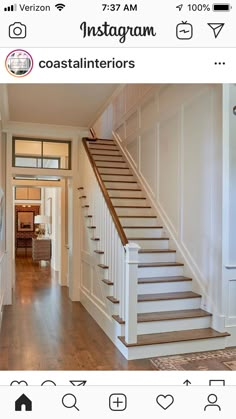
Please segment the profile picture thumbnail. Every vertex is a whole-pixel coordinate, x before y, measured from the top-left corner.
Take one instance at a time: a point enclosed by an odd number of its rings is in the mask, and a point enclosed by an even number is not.
[[[7,70],[12,76],[19,77],[24,77],[28,75],[32,70],[33,66],[33,59],[31,55],[26,51],[24,50],[19,49],[12,51],[8,54],[6,58],[5,65]]]

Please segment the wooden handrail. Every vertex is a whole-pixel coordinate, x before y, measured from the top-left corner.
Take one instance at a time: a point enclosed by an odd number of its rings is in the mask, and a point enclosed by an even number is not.
[[[94,129],[92,128],[90,128],[90,132],[92,136],[92,139],[96,139],[96,135]]]
[[[128,241],[122,226],[117,215],[115,211],[111,200],[97,167],[88,147],[87,142],[92,140],[86,137],[82,139],[82,140],[84,147],[90,162],[100,188],[105,200],[112,218],[115,225],[120,238],[123,245],[124,247],[128,242]]]

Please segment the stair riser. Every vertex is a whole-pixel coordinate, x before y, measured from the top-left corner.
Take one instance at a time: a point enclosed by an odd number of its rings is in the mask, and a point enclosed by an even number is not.
[[[142,249],[168,249],[169,243],[169,241],[167,240],[131,240],[128,242],[133,242],[138,244]]]
[[[138,278],[145,278],[160,277],[179,276],[183,276],[183,267],[181,266],[174,266],[172,267],[152,267],[142,268],[138,268]]]
[[[130,183],[114,182],[105,181],[105,186],[108,188],[114,188],[131,189],[135,190],[140,189],[139,185],[136,183]],[[119,179],[118,180],[119,182]]]
[[[118,151],[120,150],[115,146],[111,145],[95,144],[93,145],[89,145],[89,149],[92,150],[94,150],[94,148],[97,152],[97,149],[101,150],[105,150],[109,149]]]
[[[102,281],[101,279],[101,283],[103,290],[103,295],[108,296],[112,296],[114,292],[113,289],[113,287],[111,286],[109,286],[103,282]]]
[[[190,281],[178,281],[180,282],[162,283],[164,282],[157,284],[158,283],[150,284],[138,284],[138,294],[151,294],[173,292],[179,292],[192,291],[192,282]]]
[[[136,226],[138,227],[139,225],[151,227],[152,226],[158,226],[158,219],[156,218],[120,218],[121,225],[124,227],[127,226]]]
[[[101,179],[102,177],[103,181],[107,181],[111,180],[116,181],[127,181],[131,182],[135,180],[133,176],[129,176],[120,174],[118,175],[106,174],[105,175],[101,175]]]
[[[153,301],[143,302],[138,302],[138,313],[146,313],[162,311],[183,310],[200,308],[201,300],[200,296],[199,298],[190,298],[174,300]]]
[[[125,191],[121,190],[114,191],[116,190],[108,190],[108,195],[109,193],[110,198],[119,197],[127,197],[134,198],[132,197],[140,198],[144,197],[144,195],[142,191]]]
[[[103,166],[114,168],[112,167],[117,167],[122,168],[122,170],[125,168],[127,168],[127,164],[124,162],[108,162],[110,161],[106,162],[105,162],[100,161],[96,162],[97,167],[101,167],[102,168]]]
[[[114,173],[118,176],[123,175],[130,175],[131,173],[129,169],[125,168],[109,168],[105,168],[99,167],[98,169],[100,173],[104,173],[109,175],[113,175]],[[120,169],[120,174],[119,172]]]
[[[104,162],[124,162],[124,161],[123,157],[111,156],[95,156],[93,157],[95,161],[100,163],[104,163],[107,164]],[[105,160],[103,162],[99,161],[101,160]]]
[[[138,327],[137,331],[138,335],[144,334],[161,333],[177,331],[185,330],[200,329],[211,327],[211,318],[209,315],[208,317],[194,318],[186,319],[170,320],[166,321],[148,322],[138,323]],[[125,325],[122,325],[121,331],[121,335],[125,335]]]
[[[110,301],[107,299],[106,298],[106,302],[108,309],[108,313],[109,311],[110,315],[118,315],[119,313],[119,304],[115,304]],[[109,292],[108,294],[105,293],[106,296],[109,296]],[[111,288],[113,288],[112,286]]]
[[[161,356],[175,355],[180,354],[186,353],[201,352],[215,350],[224,349],[227,345],[227,338],[223,338],[203,339],[192,341],[153,345],[144,346],[128,348],[128,353],[126,358],[130,360],[136,359],[149,358]]]
[[[139,215],[143,216],[144,215],[153,215],[153,211],[152,208],[115,208],[115,210],[118,215],[118,216],[123,215]]]
[[[116,198],[112,198],[112,202],[114,206],[134,206],[141,207],[150,205],[148,204],[147,200],[141,199],[136,199],[130,198],[124,199]]]
[[[94,145],[97,144],[102,145],[100,144],[105,145],[109,144],[113,145],[117,145],[115,141],[109,138],[110,139],[106,139],[98,138],[100,139],[92,140],[90,138],[89,143],[90,145]]]
[[[117,154],[120,155],[120,151],[118,150],[114,151],[104,150],[91,150],[91,154],[94,155],[94,154],[96,155],[100,155],[102,156],[103,154],[107,155],[116,156]]]
[[[134,237],[153,238],[159,238],[163,236],[163,230],[162,228],[158,229],[150,229],[140,228],[136,227],[138,228],[132,229],[125,228],[125,232],[127,237],[130,238]]]
[[[162,262],[175,262],[176,260],[176,253],[172,253],[174,252],[170,253],[146,253],[148,254],[139,253],[139,262],[142,263]]]

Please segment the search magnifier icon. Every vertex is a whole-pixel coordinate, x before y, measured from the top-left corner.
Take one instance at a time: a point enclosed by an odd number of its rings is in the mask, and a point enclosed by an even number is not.
[[[78,410],[79,412],[79,409],[76,405],[77,401],[76,397],[72,394],[68,393],[69,394],[64,395],[62,399],[62,403],[64,407],[69,408],[74,408]]]

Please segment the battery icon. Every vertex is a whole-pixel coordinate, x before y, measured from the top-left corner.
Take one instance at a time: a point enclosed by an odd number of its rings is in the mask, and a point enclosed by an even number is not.
[[[225,3],[216,3],[218,4],[213,4],[213,11],[220,12],[230,11],[232,8],[233,7],[229,4]]]

